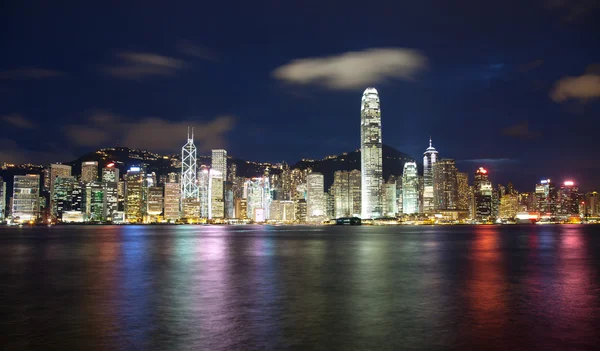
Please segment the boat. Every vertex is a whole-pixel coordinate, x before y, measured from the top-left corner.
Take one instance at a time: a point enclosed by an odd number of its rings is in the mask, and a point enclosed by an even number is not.
[[[344,217],[336,219],[336,225],[361,225],[361,219],[357,217]]]

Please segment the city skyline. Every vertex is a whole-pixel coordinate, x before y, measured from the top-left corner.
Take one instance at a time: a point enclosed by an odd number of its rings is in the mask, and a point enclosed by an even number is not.
[[[259,162],[295,161],[304,158],[318,158],[359,148],[360,126],[352,122],[357,111],[356,95],[369,86],[376,86],[384,105],[383,142],[416,158],[423,153],[423,141],[431,135],[436,146],[466,171],[483,164],[504,183],[510,180],[521,186],[541,177],[577,179],[586,189],[600,183],[600,172],[593,161],[600,153],[593,145],[594,131],[600,128],[597,79],[600,50],[595,44],[597,5],[583,11],[568,3],[548,5],[549,1],[487,3],[471,0],[433,12],[428,10],[441,4],[433,0],[410,4],[382,3],[387,15],[364,14],[358,2],[318,4],[289,2],[275,8],[266,3],[238,4],[235,11],[221,3],[200,4],[100,5],[73,2],[70,6],[49,8],[39,1],[7,4],[0,15],[5,34],[0,69],[0,159],[10,162],[46,163],[71,160],[82,154],[103,147],[125,146],[163,153],[180,149],[181,128],[194,125],[199,155],[221,148],[240,158]],[[198,22],[197,13],[214,13]],[[62,43],[60,52],[54,50],[54,43]]]

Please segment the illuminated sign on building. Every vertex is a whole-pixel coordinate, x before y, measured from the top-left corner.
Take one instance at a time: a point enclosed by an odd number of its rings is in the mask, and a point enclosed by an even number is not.
[[[129,171],[134,172],[140,172],[141,170],[141,168],[139,167],[130,167]]]

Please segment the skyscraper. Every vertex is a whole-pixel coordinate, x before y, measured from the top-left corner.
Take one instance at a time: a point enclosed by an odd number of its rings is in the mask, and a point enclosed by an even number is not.
[[[456,210],[458,207],[458,194],[457,171],[454,159],[442,159],[434,164],[433,169],[434,181],[433,179],[434,189],[434,210]]]
[[[579,214],[579,210],[580,196],[578,188],[573,181],[565,181],[559,189],[557,193],[557,213],[566,219],[570,216],[577,215]]]
[[[493,194],[493,190],[492,185],[488,178],[488,172],[485,168],[481,167],[476,170],[474,179],[475,217],[478,221],[485,222],[492,220],[493,208],[492,200]]]
[[[225,182],[227,179],[227,151],[223,149],[213,149],[212,152],[211,165],[211,169],[218,171],[222,177]]]
[[[81,175],[81,180],[84,184],[98,181],[98,162],[96,161],[85,161],[87,162],[82,162]]]
[[[423,164],[424,189],[423,196],[423,209],[426,214],[435,210],[434,197],[434,181],[433,166],[437,161],[438,157],[438,153],[436,149],[432,146],[432,142],[431,137],[429,141],[429,146],[424,153]]]
[[[144,175],[140,167],[131,167],[129,171],[125,175],[125,208],[126,220],[131,223],[141,223],[143,220],[145,206],[143,197]]]
[[[336,218],[347,217],[361,217],[361,172],[358,170],[353,170],[351,171],[336,171],[334,174],[334,182],[332,187],[332,191],[334,198],[334,215]]]
[[[313,172],[307,175],[307,195],[306,199],[307,207],[307,221],[312,222],[322,222],[326,217],[326,208],[324,188],[324,176],[320,173]]]
[[[102,182],[118,182],[119,180],[119,169],[115,167],[115,163],[109,163],[106,167],[102,169]]]
[[[398,212],[397,203],[397,185],[395,179],[388,180],[383,186],[383,216],[388,217],[395,217]]]
[[[190,138],[190,132],[188,127],[188,135],[187,142],[182,149],[182,154],[181,191],[182,201],[186,199],[197,199],[198,197],[197,175],[196,171],[197,165],[196,148],[193,139],[193,127],[192,129],[192,133]]]
[[[402,200],[403,212],[405,214],[414,214],[418,213],[418,205],[419,183],[419,179],[417,171],[417,166],[415,162],[406,162],[403,169],[402,186],[402,190],[403,202]]]
[[[147,208],[147,214],[152,217],[159,216],[163,211],[163,188],[156,186],[148,187]]]
[[[30,174],[26,175],[14,175],[13,191],[12,214],[13,220],[18,220],[23,222],[28,221],[34,221],[38,219],[40,212],[39,192],[40,186],[40,176],[37,174]]]
[[[164,219],[168,221],[175,221],[180,219],[180,209],[181,191],[180,184],[176,182],[168,182],[164,184]]]
[[[548,216],[552,216],[556,215],[557,203],[557,192],[555,184],[549,179],[542,179],[539,184],[536,184],[535,191],[535,208],[539,211],[541,215]]]
[[[72,210],[72,206],[73,190],[76,179],[71,176],[66,177],[57,177],[54,181],[54,192],[50,201],[55,204],[55,209],[56,219],[60,221],[64,212]]]
[[[377,90],[371,87],[365,90],[362,97],[361,106],[361,194],[362,218],[369,219],[380,217],[382,214],[382,187],[383,183],[382,162],[382,138],[381,117],[380,102]]]
[[[224,180],[223,175],[219,170],[211,169],[209,173],[209,192],[210,196],[209,201],[209,219],[222,219],[225,217],[224,198]]]
[[[0,222],[4,221],[6,218],[6,184],[3,179],[4,178],[0,177]]]
[[[468,173],[464,172],[456,172],[457,184],[457,191],[458,197],[457,208],[460,210],[469,210],[470,190],[468,180]]]
[[[57,164],[51,164],[50,167],[49,185],[50,191],[50,198],[51,202],[50,205],[51,213],[51,217],[56,218],[56,205],[52,202],[54,191],[54,182],[57,177],[67,177],[71,176],[71,166],[67,165]]]

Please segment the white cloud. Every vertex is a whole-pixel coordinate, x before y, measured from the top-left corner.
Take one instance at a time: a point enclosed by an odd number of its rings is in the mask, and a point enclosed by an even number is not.
[[[119,52],[115,56],[122,61],[119,65],[105,66],[101,66],[101,70],[115,78],[130,79],[134,80],[152,76],[171,76],[186,66],[186,63],[182,60],[157,54],[149,53],[131,52]]]
[[[427,63],[427,58],[417,51],[409,49],[397,48],[375,48],[362,51],[348,52],[333,56],[299,59],[277,68],[273,73],[275,78],[294,84],[321,84],[331,89],[349,89],[360,88],[384,82],[389,79],[413,79],[416,73],[424,69]]]
[[[591,99],[600,97],[600,75],[591,73],[590,73],[579,76],[568,76],[563,78],[556,82],[553,89],[550,94],[552,99],[557,102],[562,102],[571,99],[578,99],[584,101]]]
[[[18,128],[29,129],[33,129],[37,127],[36,125],[27,119],[23,116],[19,114],[12,114],[8,115],[2,116],[0,118],[1,121],[9,124],[13,126]]]
[[[116,145],[117,141],[123,146],[156,151],[177,152],[185,142],[187,134],[187,126],[195,128],[195,142],[199,151],[204,152],[214,148],[226,147],[226,134],[235,126],[235,119],[230,116],[219,116],[210,121],[205,122],[185,121],[169,121],[155,117],[148,117],[135,122],[126,122],[122,117],[103,111],[92,111],[88,118],[88,123],[84,125],[73,125],[66,128],[67,134],[76,144],[84,146],[95,147]]]

